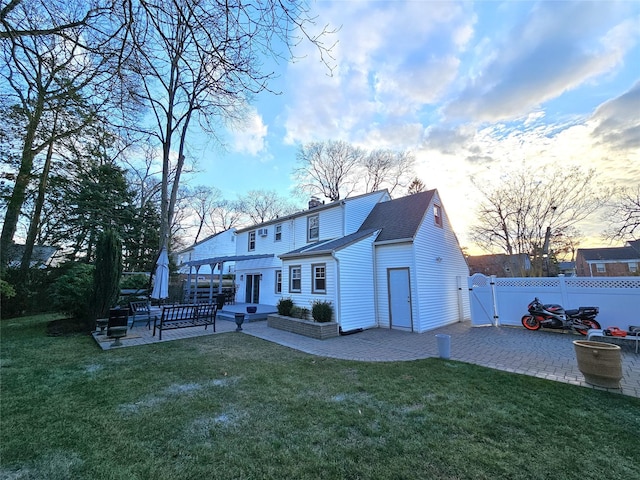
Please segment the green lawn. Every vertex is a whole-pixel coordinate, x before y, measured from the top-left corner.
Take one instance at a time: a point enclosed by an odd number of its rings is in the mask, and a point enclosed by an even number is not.
[[[637,479],[640,450],[640,399],[435,359],[392,363],[364,363],[314,357],[242,334],[232,333],[102,352],[88,335],[47,337],[46,326],[52,315],[0,321],[1,396],[0,478],[19,479],[425,479]]]

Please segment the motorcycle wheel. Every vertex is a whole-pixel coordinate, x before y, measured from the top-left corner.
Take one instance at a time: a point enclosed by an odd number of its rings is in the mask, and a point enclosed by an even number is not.
[[[573,325],[574,329],[583,336],[587,335],[589,329],[601,329],[600,325],[597,321],[593,320],[576,320]]]
[[[526,315],[522,317],[521,322],[524,327],[529,330],[536,331],[534,330],[539,330],[541,327],[541,323],[538,319],[538,318],[532,315]]]

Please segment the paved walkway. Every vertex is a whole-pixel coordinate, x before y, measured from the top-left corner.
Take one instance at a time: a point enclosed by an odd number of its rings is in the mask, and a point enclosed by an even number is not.
[[[374,329],[351,335],[324,340],[317,340],[267,327],[266,321],[244,323],[242,333],[250,335],[314,355],[358,361],[406,361],[439,356],[435,334],[447,334],[451,336],[451,359],[505,371],[598,389],[586,383],[577,366],[572,340],[584,338],[567,332],[544,331],[532,332],[516,327],[472,327],[466,322],[457,323],[422,334],[418,334],[385,329]],[[610,391],[640,398],[640,353],[636,354],[630,342],[622,348],[623,376],[620,389],[610,389]],[[141,323],[130,331],[122,341],[124,347],[159,342]],[[211,329],[194,328],[164,331],[162,342],[191,337],[214,334]],[[220,320],[216,323],[217,333],[232,332],[237,326],[231,321]],[[103,337],[94,335],[103,349],[110,348],[111,341],[99,341]]]

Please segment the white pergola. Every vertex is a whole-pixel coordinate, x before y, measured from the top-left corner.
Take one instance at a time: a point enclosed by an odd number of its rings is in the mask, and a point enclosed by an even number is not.
[[[222,293],[222,280],[224,263],[229,262],[235,262],[258,259],[265,258],[270,258],[274,256],[273,254],[261,254],[257,255],[249,255],[227,256],[215,257],[185,262],[184,265],[189,267],[189,271],[187,277],[187,296],[189,299],[191,295],[193,274],[195,272],[196,286],[197,291],[197,280],[199,269],[204,265],[209,265],[211,270],[211,274],[209,290],[209,301],[213,303],[214,287],[214,275],[213,273],[216,266],[219,266],[218,287],[217,294]]]

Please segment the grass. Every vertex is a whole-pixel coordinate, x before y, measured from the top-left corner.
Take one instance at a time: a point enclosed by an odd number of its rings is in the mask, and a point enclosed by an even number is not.
[[[387,363],[362,363],[311,356],[242,334],[231,333],[102,352],[87,335],[47,336],[47,323],[56,317],[42,316],[0,321],[1,399],[0,422],[0,478],[17,479],[410,479],[638,479],[640,399],[522,376],[440,359]]]

